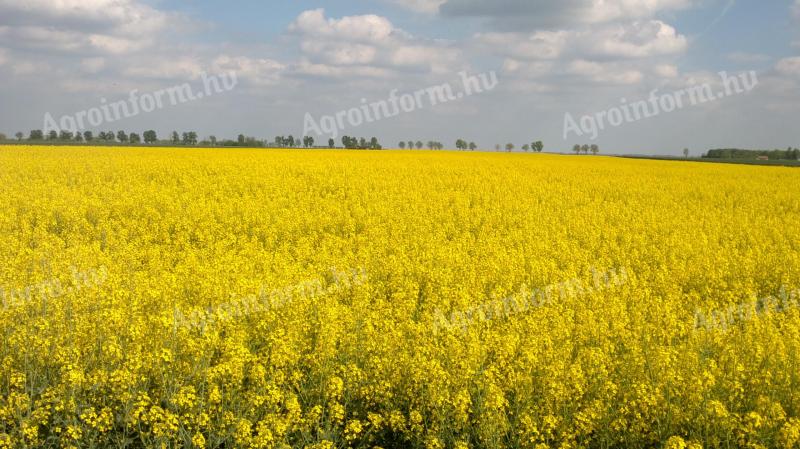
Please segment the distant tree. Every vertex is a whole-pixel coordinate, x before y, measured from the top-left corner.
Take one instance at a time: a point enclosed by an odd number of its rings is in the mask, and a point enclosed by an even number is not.
[[[3,133],[0,133],[0,141],[3,141],[7,140],[7,135]]]
[[[141,138],[139,134],[137,133],[132,132],[131,134],[130,132],[129,139],[131,144],[137,144],[141,143]]]
[[[291,135],[289,136],[288,136],[284,142],[289,147],[294,147],[295,145],[295,140],[293,136]]]
[[[218,141],[217,137],[215,135],[211,135],[208,137],[208,141],[211,146],[216,146]]]
[[[514,144],[510,143],[507,143],[505,149],[506,147],[507,152],[511,152],[514,148]]]
[[[582,152],[584,155],[588,155],[590,150],[590,146],[588,144],[584,144],[581,148]]]
[[[531,145],[532,150],[536,152],[542,152],[544,147],[544,146],[542,141],[535,141],[537,142],[533,142]]]
[[[180,143],[180,136],[177,131],[173,131],[171,137],[171,142],[176,145]]]
[[[29,134],[29,140],[43,140],[44,136],[43,137],[43,132],[40,130],[31,130]]]
[[[328,142],[328,147],[332,149],[335,148],[335,140],[332,138],[330,138]]]
[[[23,139],[24,135],[21,131],[18,131],[15,135],[15,136],[19,142],[20,141]]]
[[[188,131],[190,132],[185,132],[182,134],[182,138],[181,142],[185,145],[196,145],[198,141],[198,137],[196,132],[192,131]]]
[[[414,142],[412,141],[408,141],[407,144],[408,149],[413,150],[415,146]]]
[[[58,134],[55,130],[51,130],[48,134],[48,140],[49,140],[53,141],[58,139]]]
[[[401,149],[405,149],[406,147],[406,143],[404,141],[400,141],[402,142],[399,142],[399,148]]]
[[[73,138],[73,133],[65,130],[62,130],[59,134],[59,140],[64,141],[71,141]]]
[[[582,149],[581,145],[577,144],[573,146],[573,152],[575,152],[577,156],[578,155],[581,153]]]
[[[127,142],[129,138],[125,131],[121,130],[117,132],[117,140],[123,143]]]
[[[435,143],[432,141],[428,141],[427,144],[427,148],[431,150],[433,150],[435,146]]]
[[[369,144],[369,148],[374,150],[378,150],[382,149],[381,145],[379,143],[378,139],[375,137],[371,137]]]
[[[304,136],[303,139],[303,144],[305,148],[311,148],[314,146],[314,142],[315,140],[313,137],[309,136]]]
[[[463,150],[467,149],[468,145],[467,142],[461,139],[458,139],[455,144],[457,149],[462,150]]]
[[[530,145],[528,144],[524,144],[522,148],[524,150],[522,151],[528,152],[530,149]]]
[[[88,144],[88,142],[92,142],[94,138],[92,131],[85,131],[83,134],[84,139]]]
[[[152,130],[148,130],[143,133],[143,139],[146,144],[149,144],[156,143],[158,139],[156,131]]]
[[[593,155],[597,155],[599,152],[599,146],[595,144],[593,144],[590,146],[590,150]]]
[[[421,141],[417,141],[415,144],[415,145],[418,150],[423,148],[424,145],[423,144]]]
[[[77,142],[83,142],[83,136],[80,132],[76,132],[74,137],[74,141]]]
[[[469,144],[469,148],[471,151],[475,151],[477,148],[477,146],[475,142],[470,142]]]
[[[690,152],[688,148],[684,148],[683,151],[684,158],[687,158],[688,160]]]

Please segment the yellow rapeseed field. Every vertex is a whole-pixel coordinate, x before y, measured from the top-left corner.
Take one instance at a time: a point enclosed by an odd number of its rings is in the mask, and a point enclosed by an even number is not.
[[[419,152],[10,147],[0,149],[0,447],[385,448],[456,449],[479,448],[795,448],[800,446],[800,233],[800,172],[796,169],[549,155]]]

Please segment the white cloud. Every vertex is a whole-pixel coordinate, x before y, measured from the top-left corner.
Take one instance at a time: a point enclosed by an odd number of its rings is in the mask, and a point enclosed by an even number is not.
[[[213,73],[223,73],[232,72],[236,73],[237,79],[242,79],[259,86],[274,85],[278,83],[281,79],[282,75],[287,69],[286,65],[272,59],[256,58],[251,58],[240,56],[221,55],[214,59],[212,66]]]
[[[560,57],[570,38],[570,33],[563,31],[556,32],[540,31],[531,34],[519,33],[492,33],[478,34],[475,38],[478,43],[492,51],[496,51],[517,59],[533,60],[542,59],[554,59]]]
[[[314,37],[330,38],[349,41],[377,43],[387,41],[393,33],[397,32],[389,20],[383,17],[375,15],[350,16],[339,19],[326,19],[324,9],[304,11],[288,28],[305,36]]]
[[[496,0],[489,2],[482,0],[449,0],[441,6],[442,14],[452,16],[467,16],[489,18],[497,28],[507,28],[513,25],[558,27],[593,24],[599,24],[617,21],[652,19],[661,12],[687,8],[698,2],[697,0],[576,0],[566,1],[538,0]]]
[[[19,25],[30,25],[88,30],[95,32],[102,30],[110,34],[133,36],[145,36],[161,29],[167,25],[168,15],[144,4],[131,0],[0,0],[0,16],[4,16],[4,22]]]
[[[393,73],[388,69],[376,67],[364,66],[345,67],[314,63],[307,60],[303,59],[292,66],[291,71],[296,74],[308,76],[331,78],[335,78],[348,81],[358,77],[377,78],[389,78]]]
[[[366,76],[385,76],[392,73],[390,69],[398,70],[409,69],[440,73],[448,70],[452,72],[458,63],[459,51],[444,42],[431,40],[419,39],[396,27],[387,18],[375,15],[348,16],[337,19],[326,17],[323,8],[303,12],[289,27],[290,33],[299,38],[301,51],[305,59],[299,66],[302,72],[319,76],[339,76],[340,72],[337,68],[344,67]]]
[[[4,24],[0,29],[0,38],[11,42],[14,48],[66,52],[122,54],[138,51],[153,45],[158,35],[170,26],[175,26],[177,16],[159,11],[136,0],[0,0],[0,15]]]
[[[687,38],[677,33],[675,28],[663,22],[656,20],[642,22],[635,22],[610,28],[601,29],[596,32],[582,33],[581,38],[582,44],[590,55],[626,58],[643,58],[661,55],[681,53],[687,49]]]
[[[555,59],[567,56],[586,58],[646,58],[663,55],[682,53],[688,46],[686,37],[678,34],[675,28],[661,21],[647,21],[613,26],[604,26],[572,31],[541,31],[529,34],[521,33],[488,33],[475,35],[476,42],[485,49],[517,59],[530,60]]]
[[[669,64],[660,64],[653,67],[653,72],[658,76],[662,78],[676,78],[678,75],[678,69],[675,65]]]

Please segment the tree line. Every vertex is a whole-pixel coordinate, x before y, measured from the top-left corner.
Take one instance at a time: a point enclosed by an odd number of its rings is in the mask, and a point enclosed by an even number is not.
[[[530,144],[525,144],[520,148],[524,151],[527,152],[531,151],[536,152],[542,152],[544,148],[544,144],[540,141],[537,141]],[[511,152],[515,150],[516,145],[512,143],[508,143],[504,146],[497,144],[495,146],[495,151],[501,151],[504,147],[507,152]]]
[[[104,131],[96,134],[91,131],[87,131],[76,133],[65,131],[58,132],[52,131],[45,135],[42,130],[31,130],[27,136],[20,131],[15,134],[16,141],[66,143],[110,144],[114,143],[125,144],[152,144],[192,146],[257,147],[288,148],[337,148],[334,139],[329,139],[326,146],[315,146],[315,139],[310,136],[296,138],[292,135],[284,136],[276,136],[273,142],[239,134],[235,140],[227,139],[219,139],[213,135],[199,141],[198,133],[194,131],[179,132],[174,130],[167,139],[160,139],[155,130],[147,130],[140,134],[135,132],[117,131]],[[383,148],[375,136],[369,139],[344,136],[341,143],[344,148],[351,149],[367,149],[378,150]],[[9,140],[5,134],[0,133],[0,142]]]
[[[583,154],[587,155],[591,152],[592,155],[597,155],[600,151],[599,146],[595,144],[589,145],[586,144],[582,145],[577,144],[573,146],[572,151],[577,155]]]
[[[232,147],[297,148],[337,148],[337,143],[333,138],[327,140],[327,145],[319,145],[314,137],[308,136],[299,137],[278,135],[272,141],[239,134],[236,139],[218,139],[214,134],[200,140],[196,131],[177,132],[173,130],[167,138],[161,140],[155,130],[148,130],[141,133],[123,131],[102,131],[96,134],[91,131],[74,133],[67,131],[51,131],[45,135],[42,130],[31,130],[27,136],[20,131],[15,134],[16,141],[64,143],[153,145]],[[363,137],[342,136],[339,148],[371,150],[380,150],[384,148],[376,137],[367,138]],[[417,149],[444,150],[446,145],[438,141],[431,140],[424,143],[420,140],[399,141],[398,149]],[[479,147],[475,142],[457,138],[455,145],[455,149],[476,151]],[[542,152],[545,146],[540,140],[521,146],[524,151]],[[505,150],[511,152],[516,148],[513,143],[505,144]],[[0,142],[9,140],[5,134],[0,133]],[[503,148],[498,144],[494,148],[499,151]]]
[[[800,160],[800,149],[790,147],[785,150],[776,149],[774,150],[754,150],[732,149],[712,149],[702,156],[703,158],[716,159],[755,159],[767,157],[770,160]]]

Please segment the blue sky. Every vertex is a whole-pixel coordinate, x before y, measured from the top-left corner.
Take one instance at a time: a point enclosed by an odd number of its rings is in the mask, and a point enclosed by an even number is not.
[[[410,93],[446,83],[458,91],[461,71],[474,75],[494,70],[499,82],[495,89],[446,103],[423,104],[415,110],[361,124],[345,123],[335,135],[377,136],[388,147],[400,140],[438,140],[450,146],[460,137],[491,150],[497,144],[544,141],[547,151],[568,151],[574,143],[598,143],[605,152],[677,154],[686,146],[696,153],[715,147],[781,148],[800,145],[800,135],[795,124],[800,111],[800,0],[745,1],[713,0],[393,0],[302,1],[0,0],[0,131],[9,134],[45,127],[47,115],[56,121],[103,104],[129,98],[131,92],[145,93],[182,85],[201,86],[202,75],[235,73],[237,84],[231,91],[84,128],[96,131],[156,129],[162,136],[172,131],[196,130],[203,136],[233,137],[240,133],[260,138],[307,133],[324,142],[333,134],[308,127],[309,116],[315,122],[370,102],[387,101],[391,92]],[[610,127],[596,133],[565,133],[566,118],[596,117],[626,101],[646,101],[655,89],[664,96],[699,85],[721,86],[719,71],[735,74],[755,72],[758,82],[751,91]]]

